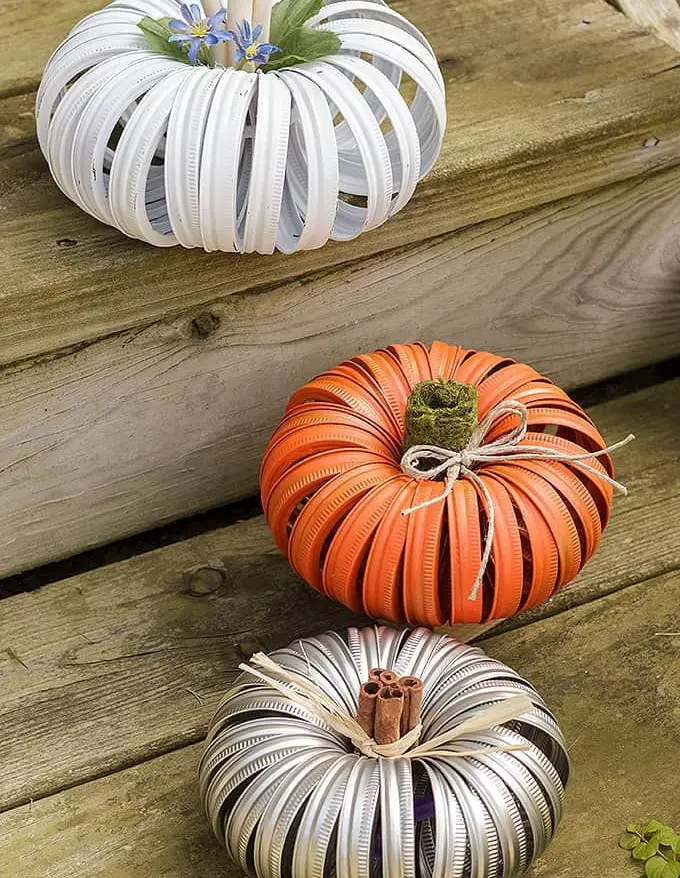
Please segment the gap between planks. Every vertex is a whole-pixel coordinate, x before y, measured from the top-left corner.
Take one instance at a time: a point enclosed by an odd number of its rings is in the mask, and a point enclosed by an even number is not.
[[[4,739],[0,777],[0,808],[10,808],[201,739],[214,706],[244,657],[259,649],[267,651],[304,635],[349,624],[357,618],[300,582],[274,545],[261,517],[206,534],[0,602],[0,667],[3,679],[0,718]],[[680,387],[680,378],[588,410],[611,442],[634,429],[639,439],[616,455],[617,475],[630,487],[630,497],[615,500],[612,519],[599,550],[574,583],[529,618],[565,609],[676,568],[680,562],[680,473],[677,444],[680,413],[675,405]],[[182,587],[182,570],[213,559],[223,562],[228,573],[229,584],[201,597],[192,597]],[[664,539],[659,540],[659,521],[665,522]]]

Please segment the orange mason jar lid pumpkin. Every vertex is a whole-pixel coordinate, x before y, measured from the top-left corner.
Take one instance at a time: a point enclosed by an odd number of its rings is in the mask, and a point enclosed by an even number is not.
[[[604,440],[590,418],[566,393],[530,366],[502,357],[436,341],[428,348],[420,343],[396,345],[354,358],[311,380],[294,393],[264,455],[260,476],[262,503],[277,544],[295,569],[315,589],[359,612],[391,621],[433,626],[506,617],[548,599],[556,590],[575,576],[596,548],[607,523],[614,489],[613,468]]]

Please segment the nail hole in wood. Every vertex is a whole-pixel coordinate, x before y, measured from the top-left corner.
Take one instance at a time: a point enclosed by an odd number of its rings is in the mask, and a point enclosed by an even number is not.
[[[203,311],[192,320],[192,333],[196,338],[204,339],[208,337],[218,329],[220,325],[220,318],[216,315],[208,311]]]

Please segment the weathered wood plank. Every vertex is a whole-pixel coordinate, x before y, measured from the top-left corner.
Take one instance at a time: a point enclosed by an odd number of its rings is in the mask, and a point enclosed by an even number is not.
[[[355,262],[378,253],[413,244],[479,221],[505,215],[677,163],[680,152],[680,71],[674,51],[642,32],[601,0],[496,0],[482,4],[466,0],[445,13],[440,0],[403,0],[396,7],[413,18],[434,40],[448,84],[449,129],[441,158],[434,172],[422,183],[411,205],[384,227],[349,244],[331,246],[295,257],[239,257],[194,252],[155,250],[103,226],[70,205],[53,184],[34,141],[31,95],[12,96],[0,104],[0,270],[3,319],[0,323],[0,362],[7,363],[76,345],[128,328],[144,326],[230,294],[270,287],[344,265],[348,270],[338,278],[348,297]],[[12,20],[21,23],[22,39],[32,52],[16,52],[10,45],[15,28],[0,35],[0,55],[12,60],[0,73],[0,90],[36,80],[48,50],[70,23],[94,7],[90,0],[68,0],[38,17],[12,0]],[[370,286],[357,285],[349,301],[354,304],[371,293]]]
[[[351,615],[303,586],[274,547],[264,521],[260,517],[0,602],[0,665],[3,683],[0,705],[4,767],[0,774],[0,809],[40,797],[202,738],[212,709],[243,655],[258,646],[269,650],[303,634],[349,623]],[[617,439],[632,427],[639,433],[638,443],[617,455],[619,477],[631,485],[632,496],[615,504],[612,523],[600,549],[575,586],[565,592],[560,608],[585,602],[643,576],[655,576],[680,565],[680,507],[678,503],[677,421],[668,415],[680,387],[679,381],[593,408],[592,415],[605,426],[607,435]],[[203,597],[192,597],[183,589],[182,570],[210,559],[222,560],[228,572],[228,584]],[[666,523],[663,539],[656,539],[648,524],[660,518]]]
[[[616,848],[617,835],[628,822],[656,817],[678,825],[680,812],[672,768],[677,756],[677,705],[680,698],[680,638],[654,637],[659,631],[680,631],[680,612],[677,596],[680,580],[677,573],[656,578],[484,644],[489,653],[512,665],[536,685],[554,709],[570,744],[574,771],[568,793],[565,818],[557,838],[530,873],[538,878],[582,878],[585,873],[600,878],[621,878],[630,864],[628,855]],[[196,793],[196,766],[201,749],[197,744],[0,815],[0,877],[14,878],[19,863],[31,862],[30,878],[68,878],[75,873],[85,877],[127,878],[134,873],[154,878],[213,878],[239,875],[211,836]]]
[[[680,238],[680,169],[605,189],[375,257],[334,276],[323,273],[253,294],[233,295],[206,306],[221,323],[206,339],[197,337],[192,322],[204,309],[196,309],[138,331],[120,334],[55,358],[3,370],[0,380],[0,575],[24,569],[256,492],[260,454],[292,390],[313,375],[358,352],[407,338],[440,338],[505,353],[530,362],[567,387],[587,383],[680,353],[680,306],[675,269]]]
[[[649,30],[675,49],[680,51],[680,3],[676,0],[615,0],[615,4],[634,22],[640,26]]]

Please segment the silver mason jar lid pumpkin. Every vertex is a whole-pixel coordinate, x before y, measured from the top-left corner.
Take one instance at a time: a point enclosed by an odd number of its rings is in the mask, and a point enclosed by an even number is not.
[[[199,770],[201,795],[215,834],[244,871],[259,878],[377,878],[507,878],[522,873],[548,844],[560,820],[569,765],[565,741],[555,719],[533,687],[507,666],[486,656],[481,649],[422,628],[411,631],[377,626],[324,634],[298,641],[269,655],[282,669],[305,675],[349,715],[357,713],[359,687],[373,667],[391,668],[401,675],[417,675],[424,681],[421,745],[518,693],[529,698],[530,707],[508,722],[462,735],[447,745],[447,754],[377,759],[360,754],[348,739],[266,682],[242,673],[216,710]]]

